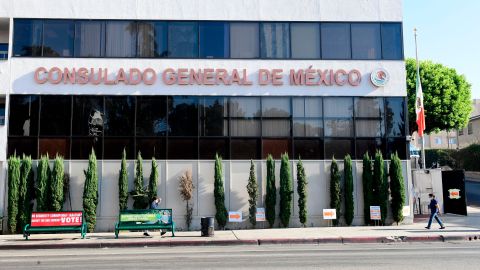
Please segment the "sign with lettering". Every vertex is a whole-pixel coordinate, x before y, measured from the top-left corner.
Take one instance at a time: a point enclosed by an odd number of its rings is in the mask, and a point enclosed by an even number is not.
[[[448,190],[449,194],[449,198],[452,199],[459,199],[461,198],[460,193],[460,189],[450,189]]]
[[[323,219],[328,220],[335,220],[336,218],[336,209],[323,209]]]
[[[373,220],[381,220],[381,210],[380,206],[370,206],[370,219]]]
[[[242,222],[242,212],[236,211],[229,211],[229,222]]]
[[[262,221],[266,221],[265,208],[257,208],[256,211],[256,221],[258,222]]]
[[[82,225],[82,212],[78,211],[72,212],[36,212],[32,213],[31,226],[34,227],[57,226],[78,226]]]

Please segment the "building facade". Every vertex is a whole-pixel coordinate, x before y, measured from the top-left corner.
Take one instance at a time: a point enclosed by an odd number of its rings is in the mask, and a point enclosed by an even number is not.
[[[228,225],[239,228],[247,228],[248,196],[246,189],[251,159],[255,162],[260,194],[257,206],[263,206],[266,174],[265,158],[270,154],[278,161],[282,153],[289,153],[294,177],[296,161],[301,158],[305,163],[310,195],[308,201],[309,225],[323,226],[322,209],[329,208],[329,170],[332,157],[341,160],[348,154],[354,158],[355,199],[355,224],[363,224],[362,170],[361,157],[368,151],[372,156],[378,148],[387,160],[396,151],[402,159],[407,191],[411,186],[408,159],[406,92],[402,29],[402,0],[372,0],[352,1],[306,0],[300,4],[290,0],[203,1],[195,0],[173,1],[135,1],[121,0],[112,5],[111,1],[33,1],[19,0],[0,2],[0,42],[8,44],[8,58],[0,62],[0,89],[5,109],[4,125],[0,126],[0,160],[3,170],[0,191],[0,210],[6,216],[6,158],[14,153],[31,155],[34,160],[48,153],[51,158],[57,154],[65,156],[65,167],[70,176],[70,191],[65,208],[81,209],[85,167],[90,151],[94,148],[99,164],[99,197],[97,231],[111,230],[118,214],[118,175],[122,150],[126,150],[129,161],[130,190],[133,188],[134,160],[139,151],[143,155],[145,177],[149,174],[149,159],[155,157],[159,162],[158,195],[163,198],[162,207],[172,208],[180,228],[184,227],[185,208],[178,191],[179,176],[186,170],[191,170],[195,184],[193,228],[198,228],[200,217],[215,214],[213,193],[214,155],[218,152],[223,158],[227,210],[244,212],[244,222]],[[297,192],[290,226],[298,226]]]

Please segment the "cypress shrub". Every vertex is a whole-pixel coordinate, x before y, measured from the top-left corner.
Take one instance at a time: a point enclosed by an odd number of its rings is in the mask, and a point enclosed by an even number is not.
[[[330,205],[331,209],[336,209],[336,213],[337,217],[333,222],[334,225],[338,225],[339,221],[340,214],[341,200],[341,189],[340,184],[341,176],[339,170],[338,165],[335,159],[336,158],[333,158],[330,170],[331,175],[330,176]]]
[[[7,223],[8,229],[10,233],[16,233],[17,227],[18,210],[19,194],[19,189],[21,173],[21,162],[19,157],[15,154],[9,157],[8,162],[8,210],[7,208],[8,215],[8,219]]]
[[[284,227],[288,227],[292,209],[293,190],[292,183],[292,178],[289,160],[288,154],[286,153],[281,156],[280,181],[280,211],[279,215],[281,222]]]
[[[84,171],[85,176],[85,180],[83,196],[83,206],[85,217],[87,222],[88,232],[93,232],[95,227],[96,221],[96,210],[98,202],[98,183],[97,166],[97,162],[94,150],[92,149],[89,159],[88,167],[86,171]]]
[[[223,229],[227,222],[228,213],[225,204],[224,184],[223,177],[223,172],[222,159],[217,153],[215,156],[215,162],[214,185],[214,193],[215,201],[216,213],[215,217],[220,228]]]
[[[306,227],[307,219],[307,186],[308,183],[306,177],[304,168],[301,160],[300,158],[297,164],[297,191],[299,198],[298,197],[299,214],[299,218],[301,223],[305,227]]]
[[[391,203],[391,207],[393,215],[393,219],[397,224],[403,220],[403,207],[405,203],[405,194],[404,179],[402,173],[401,162],[397,154],[397,153],[391,155],[391,160],[389,173],[390,177],[390,187],[392,200]]]
[[[256,177],[255,172],[255,166],[253,162],[253,160],[251,160],[250,172],[247,187],[247,191],[249,195],[249,219],[250,223],[254,226],[256,225],[256,210],[258,195],[258,186]]]
[[[37,186],[36,190],[37,198],[36,196],[37,206],[37,211],[49,211],[50,199],[51,190],[50,185],[50,175],[51,173],[49,165],[49,159],[48,154],[46,156],[42,155],[37,165]]]
[[[344,158],[344,168],[345,190],[344,188],[345,196],[345,220],[347,225],[349,226],[352,224],[354,216],[354,195],[353,197],[354,187],[353,180],[352,161],[350,155],[346,154],[348,155]]]
[[[30,156],[23,155],[21,162],[19,190],[19,200],[18,205],[19,209],[18,216],[18,231],[22,231],[22,230],[26,224],[29,224],[30,215],[32,210],[33,204],[32,206],[31,201],[34,195],[32,189],[33,176],[32,165],[32,160]]]
[[[151,164],[151,171],[149,179],[149,183],[148,192],[149,202],[150,202],[154,199],[152,198],[157,196],[158,175],[158,166],[154,157],[152,157]]]
[[[128,176],[126,158],[126,154],[125,147],[122,154],[122,156],[121,167],[119,173],[119,183],[118,181],[119,189],[119,211],[123,211],[127,209],[128,201]]]
[[[266,195],[265,204],[266,218],[268,222],[270,227],[273,227],[275,220],[276,193],[275,174],[275,164],[273,159],[270,153],[267,158],[267,164],[266,162],[267,170]]]
[[[63,194],[64,188],[64,165],[62,156],[57,155],[54,161],[53,169],[51,175],[51,185],[52,189],[50,210],[55,211],[61,211],[63,207],[64,199],[64,192]]]
[[[374,200],[373,201],[374,205],[380,206],[381,210],[381,224],[385,224],[387,214],[388,194],[388,184],[386,180],[385,170],[385,166],[381,151],[377,151],[375,155],[374,165],[373,182],[373,196]]]
[[[369,156],[368,152],[364,154],[363,159],[363,168],[362,181],[363,185],[364,205],[364,221],[366,225],[371,224],[370,215],[370,206],[373,205],[373,191],[372,184],[373,178],[372,165],[372,161]]]
[[[135,164],[136,166],[136,172],[134,180],[134,190],[129,193],[132,195],[134,201],[133,208],[136,209],[144,209],[148,207],[149,203],[148,192],[144,186],[143,167],[143,159],[142,159],[140,151],[139,151],[137,155],[137,159]]]

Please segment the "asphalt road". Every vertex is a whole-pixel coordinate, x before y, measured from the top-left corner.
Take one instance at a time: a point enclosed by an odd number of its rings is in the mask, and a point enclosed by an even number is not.
[[[470,181],[467,178],[465,182],[466,188],[465,186],[467,201],[467,205],[473,206],[480,207],[480,182]]]
[[[322,245],[266,246],[204,247],[147,248],[87,249],[34,250],[12,251],[1,251],[0,256],[0,269],[83,269],[221,269],[360,269],[419,269],[423,270],[436,269],[480,269],[480,242],[464,242],[462,243],[391,244]]]

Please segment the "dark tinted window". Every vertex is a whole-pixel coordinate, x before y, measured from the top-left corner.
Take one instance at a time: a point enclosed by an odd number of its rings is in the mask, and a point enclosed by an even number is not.
[[[29,137],[27,138],[9,137],[8,140],[8,151],[7,156],[11,156],[16,153],[17,156],[21,156],[24,154],[28,156],[30,156],[34,159],[38,158],[37,157],[37,149],[38,151],[37,142],[37,138],[33,138]]]
[[[377,138],[375,139],[357,139],[356,142],[356,158],[359,159],[363,159],[363,155],[368,152],[368,153],[370,157],[374,157],[375,154],[377,150],[381,151],[383,156],[385,156],[385,144],[383,139]]]
[[[73,21],[65,20],[45,20],[43,26],[43,56],[50,57],[69,57],[73,56],[74,32],[74,26]]]
[[[103,140],[100,138],[95,138],[89,137],[91,138],[72,138],[71,143],[71,158],[74,159],[88,159],[93,148],[97,159],[102,159],[103,157],[102,144]]]
[[[260,48],[262,58],[290,58],[290,44],[289,23],[260,23]]]
[[[223,97],[202,97],[201,112],[201,136],[227,136],[228,132],[227,107],[227,99]]]
[[[348,154],[349,154],[354,157],[353,152],[353,145],[352,140],[349,140],[325,139],[325,159],[332,159],[333,156],[337,160],[341,160]]]
[[[317,159],[315,160],[323,159],[323,140],[314,139],[296,140],[298,139],[294,140],[294,149],[295,159]]]
[[[12,95],[10,96],[9,131],[9,135],[22,136],[38,136],[38,126],[39,104],[39,96],[19,95]]]
[[[76,21],[75,26],[75,56],[80,57],[103,57],[105,49],[105,21]]]
[[[396,60],[403,59],[403,53],[402,30],[402,25],[399,23],[384,23],[381,27],[382,45],[383,59],[389,59]]]
[[[383,137],[385,133],[384,123],[383,119],[384,115],[384,107],[383,98],[355,98],[355,110],[356,122],[355,120],[356,127],[355,129],[357,137]]]
[[[154,157],[157,159],[165,159],[166,157],[166,138],[162,137],[144,138],[138,138],[137,136],[136,145],[136,150],[141,152],[143,157],[148,158]]]
[[[344,23],[321,23],[321,35],[322,57],[324,59],[350,59],[351,57],[350,29],[350,24]]]
[[[6,102],[5,98],[0,98],[0,125],[5,125],[5,100]]]
[[[170,22],[168,25],[168,56],[175,58],[198,58],[198,24],[195,22]]]
[[[117,97],[107,96],[105,98],[105,119],[104,123],[105,135],[114,136],[130,136],[134,134],[134,124],[135,102],[135,97],[131,96],[121,96]]]
[[[290,23],[291,39],[291,49],[292,53],[291,57],[297,59],[320,59],[320,24],[316,23]]]
[[[40,138],[39,141],[39,156],[48,154],[48,156],[54,158],[57,154],[65,158],[65,159],[69,159],[70,157],[70,139],[68,138]]]
[[[242,159],[246,160],[255,159],[260,159],[260,143],[258,139],[232,139],[231,142],[231,159],[238,159],[236,160]]]
[[[168,30],[166,22],[144,22],[140,21],[138,24],[138,57],[167,57],[167,34]]]
[[[192,139],[186,139],[168,138],[168,152],[167,159],[198,159],[198,138]]]
[[[352,39],[352,59],[381,59],[381,51],[380,28],[380,24],[374,23],[355,23],[351,25]]]
[[[406,129],[405,120],[405,98],[386,98],[386,128],[387,136],[398,137],[405,136],[405,127]]]
[[[228,139],[201,139],[199,142],[199,147],[200,153],[199,158],[202,159],[208,159],[212,160],[215,159],[215,154],[219,153],[218,154],[226,159],[228,159]]]
[[[0,43],[0,60],[6,60],[8,57],[8,44],[4,43]]]
[[[325,118],[324,125],[325,136],[336,137],[353,137],[354,133],[353,126],[353,99],[349,97],[340,97],[336,98],[324,98],[324,114]],[[330,158],[327,154],[325,158]]]
[[[167,122],[167,115],[166,105],[167,97],[142,96],[137,98],[137,105],[136,134],[140,136],[166,136],[168,127]]]
[[[169,134],[171,136],[198,136],[198,98],[191,96],[189,97],[175,96],[173,97],[169,97],[168,102],[169,113],[168,111]]]
[[[73,116],[72,135],[94,136],[99,137],[103,136],[104,124],[105,118],[103,104],[103,97],[97,96],[73,96]]]
[[[71,96],[46,95],[41,97],[40,121],[40,135],[55,135],[59,136],[64,135],[70,135],[71,115]]]
[[[136,22],[130,21],[106,21],[106,57],[136,57],[136,50],[137,26]]]
[[[123,148],[124,150],[125,148],[126,152],[127,159],[132,159],[136,157],[136,153],[134,153],[134,140],[131,138],[118,138],[105,137],[104,140],[104,152],[103,159],[116,159],[118,160],[122,158]]]
[[[260,56],[259,49],[259,23],[244,23],[236,22],[234,23],[230,23],[230,48],[231,58],[257,58]]]
[[[42,28],[43,30],[42,20],[33,20],[16,19],[14,22],[14,38],[13,55],[18,56],[41,56],[42,50]]]
[[[229,24],[224,22],[199,22],[200,46],[200,58],[228,58],[230,54],[229,51],[230,47],[229,40]]]
[[[268,155],[271,154],[274,159],[280,159],[282,154],[287,153],[291,158],[291,140],[287,139],[263,139],[262,142],[262,150],[263,148],[262,158],[266,159]]]
[[[400,159],[404,160],[407,158],[407,154],[406,147],[407,149],[406,139],[404,138],[391,138],[387,139],[387,150],[388,150],[387,154],[386,159],[390,159],[392,154],[396,152],[399,156]]]

